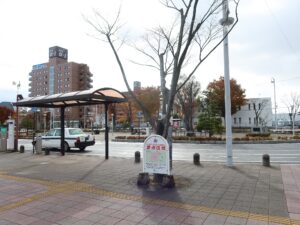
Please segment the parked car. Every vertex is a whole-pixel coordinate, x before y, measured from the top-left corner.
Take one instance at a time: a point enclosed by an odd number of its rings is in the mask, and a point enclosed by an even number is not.
[[[64,147],[66,151],[70,150],[72,148],[77,148],[81,151],[84,151],[87,146],[90,146],[95,144],[95,138],[93,135],[85,133],[79,128],[65,128],[65,140]],[[55,148],[60,149],[61,147],[61,129],[59,128],[55,128],[50,130],[45,134],[46,135],[41,136],[42,140],[42,148]]]

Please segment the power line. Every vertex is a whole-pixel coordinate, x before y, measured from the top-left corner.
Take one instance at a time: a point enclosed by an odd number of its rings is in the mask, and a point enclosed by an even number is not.
[[[293,54],[294,54],[296,58],[300,63],[300,59],[294,49],[294,47],[285,33],[280,24],[277,18],[271,9],[269,5],[267,0],[265,0],[265,3],[270,14],[273,18],[273,20],[283,38]]]

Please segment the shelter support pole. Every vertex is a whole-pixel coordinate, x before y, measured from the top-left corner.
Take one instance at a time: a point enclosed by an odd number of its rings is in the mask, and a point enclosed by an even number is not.
[[[65,113],[65,107],[61,107],[60,110],[60,115],[61,119],[60,117],[61,133],[61,155],[64,156],[65,154],[65,146],[64,144],[65,136],[64,123],[65,119],[64,121]]]
[[[109,104],[105,103],[105,159],[108,159],[109,157],[109,144],[108,146],[109,138],[109,132],[108,128],[109,130],[108,123],[108,105]]]

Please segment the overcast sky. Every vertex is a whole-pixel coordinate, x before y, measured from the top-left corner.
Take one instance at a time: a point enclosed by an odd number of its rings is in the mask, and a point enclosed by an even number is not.
[[[169,18],[165,8],[156,0],[116,0],[112,1],[86,0],[42,0],[0,0],[0,48],[1,52],[0,65],[1,78],[0,87],[0,101],[14,101],[17,89],[12,83],[20,81],[21,85],[20,91],[26,98],[28,94],[29,74],[33,65],[48,62],[48,51],[49,47],[58,45],[69,50],[69,61],[88,64],[93,75],[93,88],[110,87],[115,88],[121,91],[127,91],[113,55],[108,45],[87,35],[92,33],[91,27],[83,20],[82,15],[92,15],[92,8],[97,9],[107,16],[114,15],[122,1],[122,19],[127,23],[129,38],[134,34],[136,39],[139,34],[143,34],[146,28],[156,27],[162,21],[166,22]],[[271,83],[272,76],[276,83],[276,98],[279,111],[287,111],[284,102],[292,92],[300,93],[300,42],[299,27],[300,15],[298,11],[300,7],[300,0],[241,0],[239,10],[239,23],[229,36],[230,76],[236,79],[246,91],[247,98],[268,97],[274,98],[274,87]],[[195,76],[204,90],[209,82],[223,75],[223,47],[221,45],[201,67]],[[130,85],[136,80],[141,81],[143,86],[159,85],[159,72],[130,64],[127,57],[123,55],[126,70],[129,75]]]

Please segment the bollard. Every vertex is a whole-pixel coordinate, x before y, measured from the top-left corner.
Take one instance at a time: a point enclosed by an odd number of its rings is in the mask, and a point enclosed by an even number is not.
[[[264,154],[262,158],[263,164],[263,166],[270,167],[270,156],[268,154]]]
[[[25,148],[22,144],[20,147],[20,153],[24,153],[25,149]]]
[[[150,178],[148,173],[141,173],[138,175],[137,184],[138,186],[145,185],[149,185],[150,181]]]
[[[135,153],[135,163],[139,163],[140,161],[140,153],[141,152],[137,151]]]
[[[199,165],[200,163],[200,157],[199,153],[195,153],[193,156],[193,160],[195,165]]]
[[[45,153],[43,154],[48,155],[50,154],[50,149],[49,148],[45,148]]]

